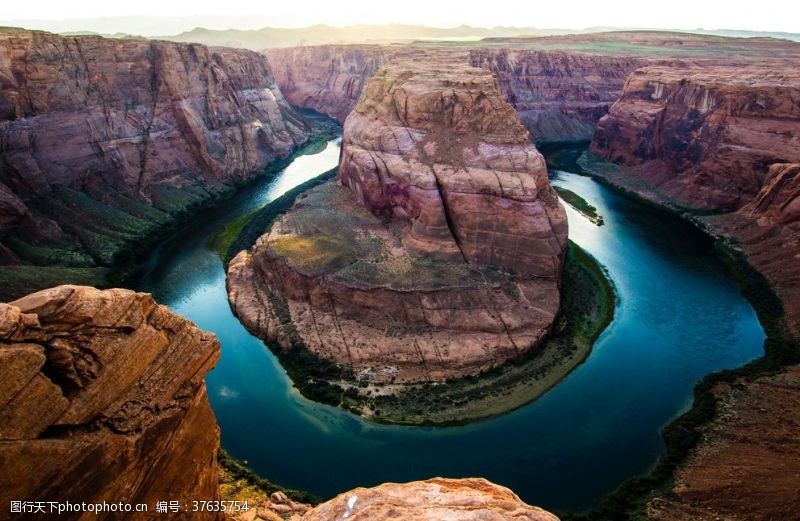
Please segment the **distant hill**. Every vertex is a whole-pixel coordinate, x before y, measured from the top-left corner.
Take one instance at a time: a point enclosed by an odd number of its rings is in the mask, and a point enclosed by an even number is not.
[[[455,28],[439,28],[414,25],[393,24],[389,25],[359,25],[340,27],[322,25],[293,29],[267,27],[255,30],[212,30],[200,27],[175,35],[158,37],[166,40],[184,42],[194,42],[212,45],[246,48],[256,50],[304,45],[312,45],[338,43],[355,43],[378,42],[382,43],[405,42],[416,40],[462,40],[479,39],[487,37],[509,37],[562,35],[577,32],[569,29],[543,29],[531,27],[506,27],[484,28],[463,25]]]

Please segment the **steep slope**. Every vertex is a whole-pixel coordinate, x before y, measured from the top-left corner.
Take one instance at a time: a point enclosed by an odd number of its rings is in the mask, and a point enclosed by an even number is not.
[[[152,519],[156,501],[175,500],[191,505],[191,500],[218,499],[216,454],[219,444],[219,431],[205,392],[204,377],[219,357],[218,340],[153,301],[149,295],[118,289],[102,291],[87,287],[62,286],[29,295],[9,304],[0,304],[0,461],[4,462],[0,482],[0,500],[8,509],[11,501],[111,502],[148,503],[150,514],[118,514],[133,519]],[[192,519],[219,519],[218,513],[195,513]],[[49,506],[41,518],[49,518]],[[80,518],[75,512],[67,518]]]
[[[488,69],[494,73],[509,101],[520,114],[521,119],[535,141],[578,141],[591,139],[597,123],[621,93],[625,80],[632,71],[650,62],[644,57],[606,56],[556,51],[544,51],[524,49],[486,48],[469,51],[469,60],[471,65]]]
[[[132,244],[159,229],[179,213],[232,189],[235,185],[253,178],[267,163],[284,156],[309,137],[306,125],[291,109],[277,89],[267,59],[254,52],[157,41],[72,37],[4,28],[0,32],[0,257],[4,264],[28,264],[87,268],[112,265]]]
[[[750,264],[768,279],[783,306],[752,285],[759,277],[745,271],[739,273],[749,295],[754,298],[768,334],[765,359],[741,370],[737,379],[726,373],[714,378],[716,383],[698,396],[702,405],[689,418],[711,418],[700,427],[700,442],[674,472],[673,494],[656,497],[647,505],[649,517],[659,520],[778,519],[792,516],[797,511],[798,441],[796,434],[800,412],[798,360],[800,356],[800,262],[800,73],[796,60],[770,61],[745,67],[715,66],[646,67],[633,73],[621,98],[601,121],[592,143],[593,152],[620,164],[622,168],[605,168],[606,176],[613,183],[686,213],[710,232],[725,239],[736,256],[742,252]]]
[[[627,82],[622,96],[600,122],[592,143],[592,151],[605,158],[629,167],[637,167],[631,171],[682,205],[703,210],[734,210],[751,201],[768,180],[770,164],[800,162],[800,69],[776,63],[763,66],[647,67],[636,71]]]
[[[559,284],[567,233],[565,214],[549,184],[544,161],[488,71],[448,62],[389,66],[370,79],[356,109],[347,117],[337,185],[328,184],[311,191],[261,237],[251,252],[241,252],[230,264],[228,286],[231,305],[248,328],[287,351],[299,347],[352,370],[358,379],[379,382],[435,381],[481,372],[537,346],[551,326],[559,304]]]

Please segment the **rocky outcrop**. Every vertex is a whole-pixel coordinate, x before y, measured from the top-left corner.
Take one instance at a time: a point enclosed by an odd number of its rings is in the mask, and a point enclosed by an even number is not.
[[[48,33],[3,28],[0,32],[0,240],[24,260],[36,264],[65,264],[73,266],[109,265],[130,242],[164,226],[171,216],[253,177],[268,163],[284,156],[308,138],[308,129],[281,96],[265,56],[253,52],[157,41],[58,36]],[[44,247],[70,253],[45,255]]]
[[[793,518],[800,509],[800,497],[797,492],[800,469],[800,366],[794,366],[776,375],[762,377],[746,383],[720,384],[714,389],[719,413],[703,430],[703,438],[686,463],[677,471],[673,497],[657,497],[648,504],[648,517],[656,521],[768,520]]]
[[[118,289],[102,291],[87,287],[61,286],[29,295],[9,304],[0,304],[0,459],[4,464],[0,482],[0,501],[7,509],[11,501],[111,502],[148,503],[150,514],[125,514],[124,518],[151,519],[157,501],[175,500],[190,505],[193,500],[218,498],[216,454],[219,446],[219,431],[205,393],[204,376],[215,364],[219,354],[218,340],[153,301],[149,295]],[[193,513],[191,519],[217,519],[216,513]],[[67,518],[95,517],[95,513],[73,514]],[[49,506],[40,518],[49,518]]]
[[[505,48],[483,48],[469,51],[469,60],[471,65],[488,69],[498,78],[502,91],[519,113],[523,124],[527,127],[535,141],[578,141],[591,139],[598,121],[607,113],[609,108],[619,97],[626,79],[632,71],[647,64],[650,60],[644,57],[594,55],[557,51]]]
[[[627,82],[622,96],[600,122],[590,149],[600,156],[631,168],[631,172],[683,206],[705,210],[735,210],[751,201],[768,181],[770,164],[800,162],[800,70],[784,62],[764,66],[648,67],[636,71]]]
[[[265,52],[274,72],[276,81],[286,99],[292,104],[317,110],[343,122],[356,103],[367,80],[378,71],[381,66],[385,65],[394,54],[390,47],[375,45],[331,45],[327,46],[300,47],[277,49],[270,49]]]
[[[302,517],[302,521],[326,521],[334,519],[347,519],[355,521],[379,521],[401,519],[420,521],[438,521],[446,519],[453,521],[471,521],[475,520],[494,521],[519,520],[532,521],[559,521],[556,516],[541,509],[526,504],[509,489],[494,484],[484,479],[452,479],[434,478],[429,480],[400,484],[387,483],[373,488],[360,488],[352,490],[316,507]]]
[[[481,372],[535,347],[548,331],[558,309],[560,276],[567,233],[565,214],[549,184],[545,164],[511,106],[503,98],[492,75],[480,68],[436,64],[391,66],[381,70],[369,82],[358,105],[346,120],[338,182],[314,189],[257,241],[252,251],[240,253],[230,264],[228,286],[232,306],[249,329],[286,349],[302,346],[323,358],[353,369],[357,377],[380,382],[434,381]]]

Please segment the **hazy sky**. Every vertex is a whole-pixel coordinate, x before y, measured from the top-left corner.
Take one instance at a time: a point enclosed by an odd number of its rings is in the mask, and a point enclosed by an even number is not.
[[[131,1],[95,0],[3,0],[0,6],[0,22],[24,19],[29,27],[64,31],[51,21],[68,19],[129,16],[166,17],[203,17],[181,21],[164,21],[167,25],[131,20],[120,31],[143,34],[156,34],[175,24],[188,26],[201,25],[213,28],[254,28],[264,26],[295,27],[324,23],[330,25],[408,23],[446,27],[464,24],[486,27],[504,25],[578,29],[595,26],[671,28],[682,29],[739,29],[800,32],[800,2],[795,0],[719,1],[685,0],[551,0],[546,2],[534,0],[515,1],[511,0],[452,1],[432,0],[257,0],[135,0]],[[108,20],[113,25],[125,22]]]

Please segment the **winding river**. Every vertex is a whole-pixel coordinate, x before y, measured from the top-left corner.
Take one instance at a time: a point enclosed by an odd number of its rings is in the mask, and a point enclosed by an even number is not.
[[[616,193],[586,177],[559,171],[552,172],[553,182],[579,194],[596,207],[607,223],[598,228],[567,206],[571,238],[606,266],[621,298],[614,321],[600,337],[588,359],[541,399],[509,414],[461,427],[431,428],[373,425],[341,410],[307,401],[294,390],[289,379],[266,345],[246,331],[228,308],[222,264],[208,242],[228,223],[252,209],[260,207],[296,185],[336,166],[340,140],[334,140],[319,154],[299,157],[272,181],[250,187],[219,208],[202,216],[163,242],[150,257],[140,287],[208,331],[216,333],[222,344],[222,359],[207,379],[210,399],[221,428],[223,447],[269,479],[288,487],[304,489],[325,497],[353,488],[388,481],[406,481],[439,475],[451,477],[482,476],[512,488],[526,501],[550,509],[572,510],[590,507],[626,479],[649,469],[665,450],[658,430],[690,404],[694,383],[708,373],[739,366],[763,354],[764,333],[751,307],[714,257],[709,241],[678,218],[658,212]]]

